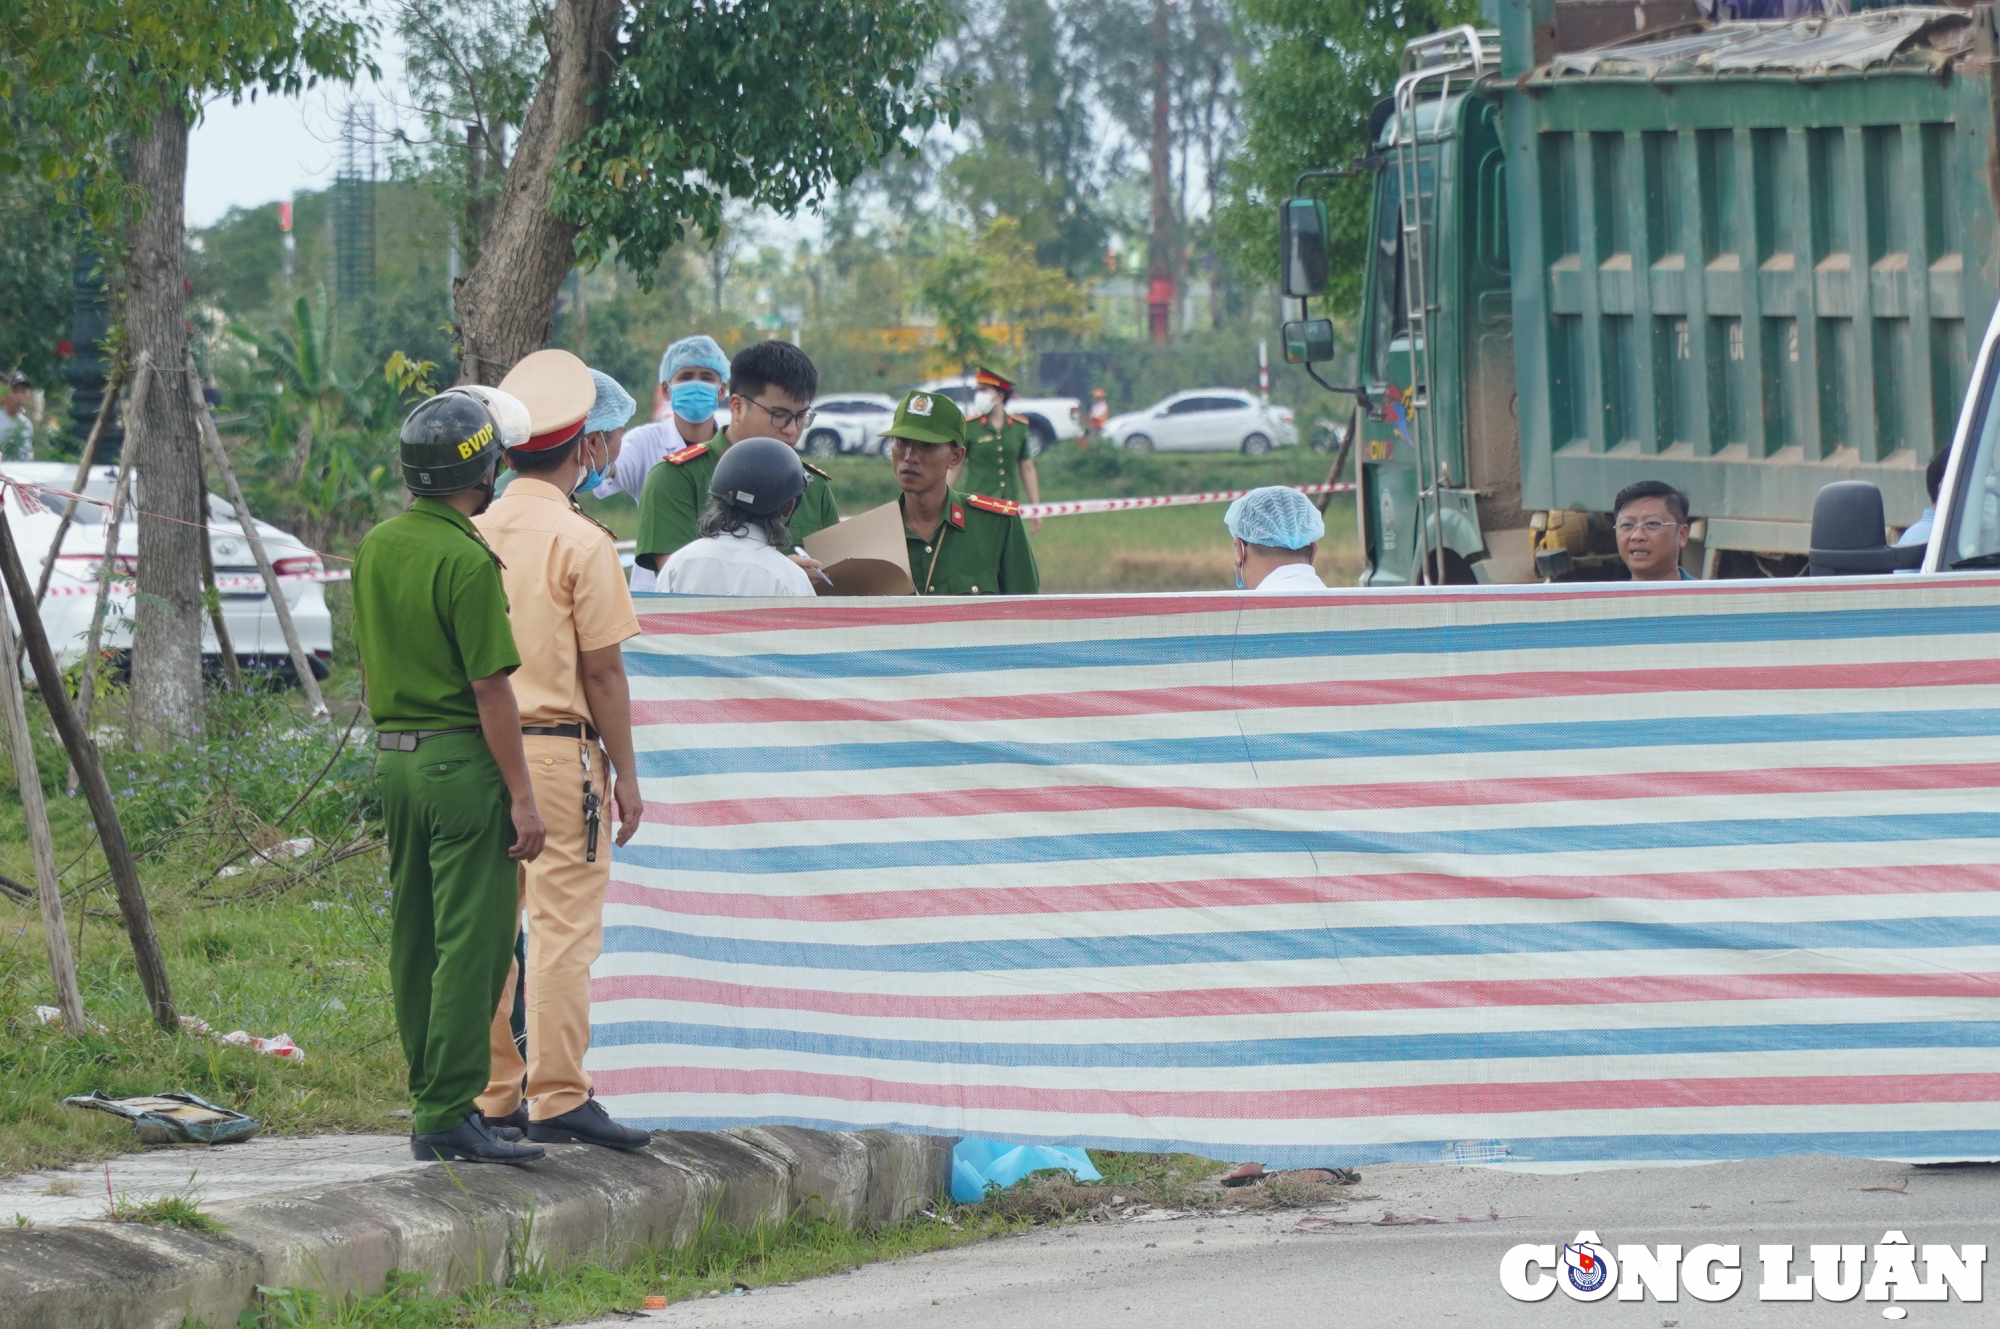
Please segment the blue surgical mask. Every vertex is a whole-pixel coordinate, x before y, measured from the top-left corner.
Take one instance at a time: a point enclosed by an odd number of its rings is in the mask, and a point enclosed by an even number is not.
[[[590,468],[575,488],[574,492],[583,493],[592,491],[602,482],[608,472],[602,468]]]
[[[683,420],[693,424],[705,423],[715,415],[719,402],[719,394],[716,385],[702,381],[689,381],[673,385],[669,392],[669,398],[674,414]]]

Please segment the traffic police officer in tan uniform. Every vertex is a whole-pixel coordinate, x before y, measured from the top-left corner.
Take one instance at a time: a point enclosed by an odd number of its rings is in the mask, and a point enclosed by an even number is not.
[[[493,1071],[478,1104],[489,1123],[522,1127],[532,1141],[590,1143],[628,1150],[644,1146],[648,1133],[613,1122],[595,1098],[582,1064],[589,1047],[589,968],[599,953],[613,839],[606,822],[615,818],[619,846],[630,840],[643,813],[632,740],[629,693],[619,645],[639,632],[612,535],[574,507],[572,494],[585,477],[609,467],[611,440],[633,412],[633,400],[607,378],[601,391],[590,370],[567,350],[544,350],[526,357],[503,379],[500,390],[521,399],[530,417],[530,437],[505,455],[517,476],[477,524],[502,559],[522,665],[514,677],[528,768],[548,830],[546,851],[521,874],[520,898],[527,915],[526,1054],[524,1066],[510,1026],[512,992],[486,1007]]]
[[[413,1155],[418,1159],[518,1163],[541,1157],[543,1148],[492,1130],[473,1105],[489,1076],[488,1026],[508,974],[515,935],[517,862],[533,862],[543,849],[545,830],[527,770],[515,693],[508,679],[519,663],[498,559],[470,521],[490,500],[499,445],[488,408],[472,397],[447,392],[420,403],[400,432],[403,477],[414,498],[409,510],[372,528],[357,551],[352,581],[356,636],[378,739],[376,786],[383,809],[393,888],[390,968],[396,1024],[410,1068]]]
[[[964,420],[957,406],[949,398],[917,391],[904,397],[886,434],[894,473],[903,492],[899,500],[905,527],[910,570],[918,595],[1033,594],[1039,590],[1039,573],[1015,502],[957,491],[948,484],[948,475],[964,462]]]

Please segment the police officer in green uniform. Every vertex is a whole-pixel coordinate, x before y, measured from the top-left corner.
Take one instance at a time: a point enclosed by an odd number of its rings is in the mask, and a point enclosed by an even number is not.
[[[965,461],[965,426],[960,410],[948,397],[912,391],[899,404],[888,435],[892,467],[903,492],[899,500],[905,528],[910,569],[918,595],[1033,594],[1039,590],[1039,574],[1017,504],[1007,500],[962,493],[948,485],[948,474]]]
[[[801,349],[787,342],[766,340],[743,349],[730,363],[729,428],[708,443],[688,445],[666,454],[647,476],[639,501],[640,519],[634,559],[642,566],[659,570],[674,551],[697,538],[699,519],[708,502],[710,478],[720,457],[734,441],[771,436],[796,448],[800,436],[814,417],[809,405],[817,392],[817,369]],[[796,542],[838,523],[840,517],[827,472],[805,462],[808,484],[787,524]]]
[[[410,1068],[415,1158],[522,1164],[543,1155],[542,1146],[520,1140],[518,1131],[488,1126],[473,1107],[490,1074],[489,1025],[508,973],[516,930],[517,867],[541,853],[545,832],[528,778],[517,705],[508,675],[519,665],[498,560],[469,520],[490,502],[500,442],[488,407],[466,393],[444,393],[419,404],[401,428],[403,478],[414,497],[409,511],[373,527],[358,548],[352,580],[356,635],[378,738],[376,785],[385,817],[393,889],[390,965],[396,1022]]]
[[[1039,487],[1028,421],[1007,411],[1007,403],[1014,391],[1014,383],[983,366],[976,371],[976,385],[993,396],[988,412],[965,420],[966,460],[950,478],[951,485],[961,491],[1019,503],[1039,503]]]

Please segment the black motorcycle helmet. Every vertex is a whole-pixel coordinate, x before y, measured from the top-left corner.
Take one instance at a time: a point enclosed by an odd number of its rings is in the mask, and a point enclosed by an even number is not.
[[[501,446],[495,420],[484,404],[469,394],[445,391],[418,404],[404,421],[400,435],[400,458],[405,484],[414,495],[440,497],[474,488],[491,473]]]
[[[757,517],[783,514],[805,491],[808,476],[800,459],[791,446],[775,438],[761,437],[734,443],[719,458],[709,484],[709,495],[727,501]]]

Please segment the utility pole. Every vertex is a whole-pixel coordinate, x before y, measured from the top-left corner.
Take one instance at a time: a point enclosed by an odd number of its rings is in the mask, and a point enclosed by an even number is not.
[[[1148,309],[1151,341],[1156,345],[1165,345],[1170,339],[1178,269],[1171,187],[1169,47],[1169,14],[1174,0],[1155,0],[1152,32],[1154,57],[1151,162],[1152,184]]]

